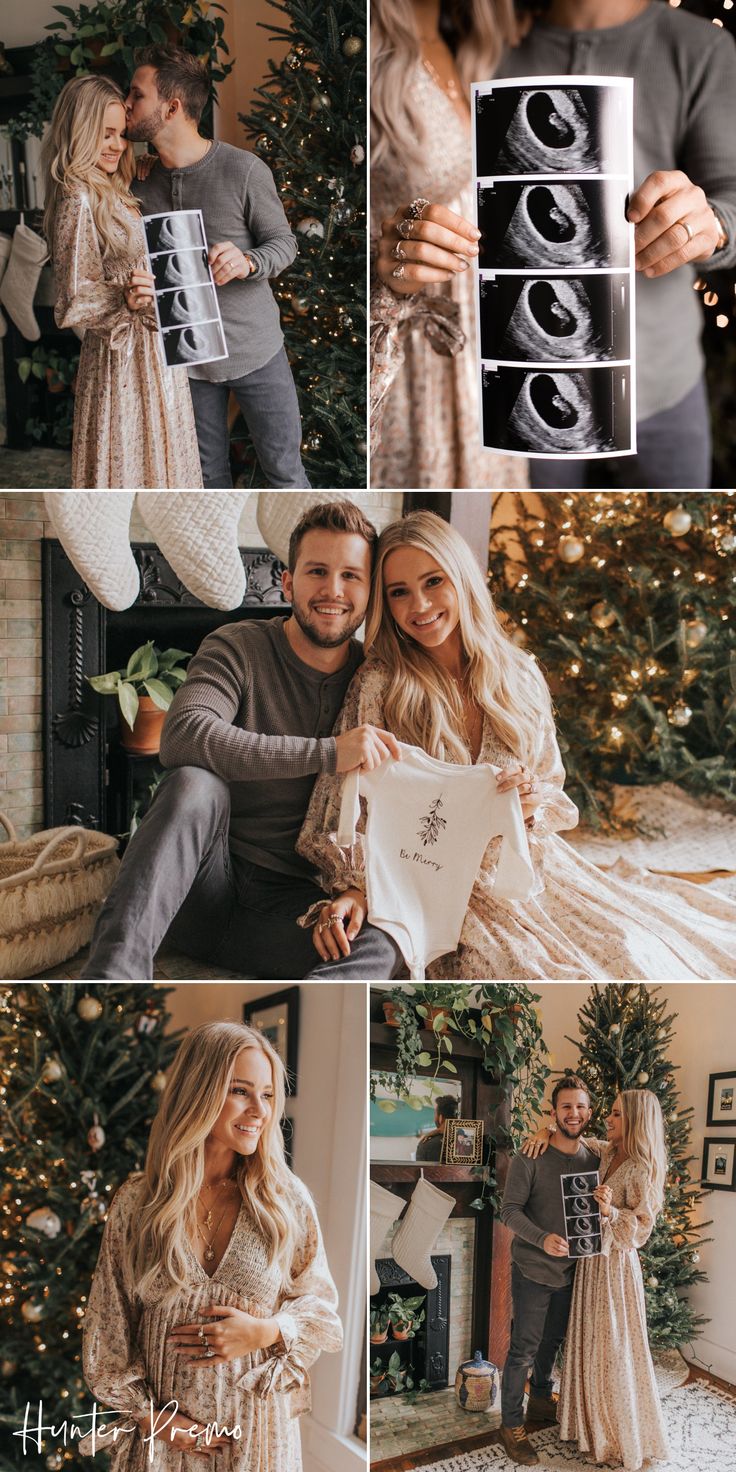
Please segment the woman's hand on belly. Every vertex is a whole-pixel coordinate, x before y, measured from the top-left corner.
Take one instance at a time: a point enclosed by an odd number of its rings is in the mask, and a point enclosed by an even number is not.
[[[168,1343],[178,1357],[187,1362],[197,1362],[213,1368],[232,1360],[238,1359],[259,1349],[268,1348],[279,1339],[280,1331],[275,1318],[257,1318],[228,1304],[197,1311],[202,1315],[215,1319],[214,1323],[204,1324],[200,1322],[177,1325],[168,1338]]]

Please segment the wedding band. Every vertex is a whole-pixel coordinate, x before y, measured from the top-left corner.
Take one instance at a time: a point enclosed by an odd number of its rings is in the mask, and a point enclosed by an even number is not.
[[[412,220],[421,219],[423,214],[424,209],[429,207],[430,201],[422,197],[418,197],[409,204],[407,212],[407,218]]]
[[[685,219],[681,219],[677,222],[684,227],[687,233],[688,243],[692,241],[695,233],[689,223]]]
[[[391,252],[392,256],[399,261],[403,261],[407,259],[407,256],[404,247],[401,243],[401,241],[397,241]]]
[[[400,220],[398,227],[398,234],[404,239],[411,237],[416,220],[416,217],[412,218],[408,217]]]
[[[403,278],[405,275],[405,268],[404,263],[400,264],[393,270],[392,275],[396,278]]]

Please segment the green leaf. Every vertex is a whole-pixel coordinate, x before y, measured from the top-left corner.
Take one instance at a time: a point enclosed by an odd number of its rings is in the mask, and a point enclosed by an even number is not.
[[[18,375],[22,383],[26,383],[30,375],[32,367],[31,358],[26,358],[18,360]]]
[[[432,1060],[429,1052],[423,1051],[418,1056],[416,1060],[418,1066],[425,1067],[429,1066]]]
[[[192,657],[190,652],[177,649],[168,649],[158,656],[158,673],[171,670],[174,666]]]
[[[469,1208],[478,1211],[484,1210],[485,1205],[485,1200],[480,1196],[469,1203]]]
[[[103,58],[113,55],[122,49],[122,43],[119,39],[114,41],[107,43],[101,48],[100,56]]]
[[[121,711],[124,719],[132,731],[139,708],[139,698],[134,686],[126,681],[121,681],[118,690],[118,697]]]
[[[104,695],[116,694],[120,683],[120,671],[113,671],[97,676],[89,676],[85,677],[90,686],[98,693]]]
[[[452,1073],[457,1073],[457,1069],[454,1063],[448,1059],[444,1059],[442,1062],[442,1066]]]
[[[157,672],[158,664],[152,641],[148,641],[145,645],[141,646],[133,652],[129,659],[126,670],[126,678],[142,680]]]
[[[85,48],[81,45],[76,45],[70,54],[70,59],[72,64],[77,67],[81,65],[85,58]]]
[[[162,710],[168,710],[173,698],[173,693],[169,686],[157,679],[153,678],[144,681],[144,688],[157,707]]]
[[[389,1114],[396,1112],[397,1106],[395,1102],[387,1099],[377,1101],[377,1108],[382,1112]]]

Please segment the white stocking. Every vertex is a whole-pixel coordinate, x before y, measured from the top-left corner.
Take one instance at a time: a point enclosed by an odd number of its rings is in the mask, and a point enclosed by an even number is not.
[[[139,573],[130,548],[129,527],[135,492],[114,491],[50,491],[44,497],[47,513],[57,536],[70,560],[98,601],[112,611],[122,611],[134,603],[140,591]]]
[[[0,284],[2,281],[10,255],[12,244],[11,237],[4,234],[0,234]],[[0,310],[0,338],[4,337],[7,331],[7,322],[4,315]]]
[[[0,289],[0,300],[24,338],[29,341],[37,341],[40,336],[40,330],[33,311],[33,303],[42,267],[48,258],[48,250],[44,239],[24,224],[18,224],[15,229],[9,258]]]
[[[437,1286],[437,1278],[431,1263],[431,1254],[443,1225],[451,1213],[455,1199],[422,1177],[417,1183],[405,1215],[393,1236],[392,1253],[395,1262],[427,1291]]]
[[[382,1242],[390,1228],[400,1215],[404,1208],[403,1200],[394,1195],[379,1184],[370,1181],[370,1226],[369,1239],[370,1261],[370,1294],[376,1294],[381,1286],[375,1264]]]
[[[373,521],[375,515],[367,495],[337,491],[309,491],[291,492],[286,496],[278,491],[261,491],[258,496],[256,519],[259,530],[268,548],[286,566],[288,561],[288,549],[291,532],[304,513],[316,504],[345,500],[351,501],[362,508],[369,521]]]
[[[248,492],[224,491],[178,492],[143,492],[138,494],[138,508],[147,527],[176,574],[191,593],[207,606],[226,611],[238,608],[242,603],[246,586],[245,574],[238,546],[238,525]]]

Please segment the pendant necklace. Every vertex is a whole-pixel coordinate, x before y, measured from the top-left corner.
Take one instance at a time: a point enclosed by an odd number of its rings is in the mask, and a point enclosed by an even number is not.
[[[216,1256],[214,1244],[228,1208],[226,1206],[223,1212],[212,1236],[209,1240],[205,1237],[198,1219],[196,1219],[197,1231],[203,1243],[205,1244],[204,1257],[207,1262],[212,1262]]]
[[[213,1190],[217,1193],[226,1185],[235,1185],[236,1183],[232,1177],[224,1177],[218,1182],[214,1182],[210,1185],[202,1187],[202,1190]],[[213,1221],[212,1208],[210,1205],[207,1210],[203,1225],[207,1230],[211,1229]]]

